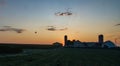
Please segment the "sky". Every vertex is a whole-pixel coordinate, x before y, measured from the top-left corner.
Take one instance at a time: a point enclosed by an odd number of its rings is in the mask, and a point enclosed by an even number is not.
[[[74,39],[79,40],[83,42],[97,42],[98,40],[98,35],[103,33],[105,41],[110,40],[117,44],[115,45],[120,45],[120,0],[0,0],[0,43],[21,43],[40,44],[51,44],[55,42],[65,43],[64,42],[64,38],[63,40],[64,35],[68,35],[69,39],[72,40]]]

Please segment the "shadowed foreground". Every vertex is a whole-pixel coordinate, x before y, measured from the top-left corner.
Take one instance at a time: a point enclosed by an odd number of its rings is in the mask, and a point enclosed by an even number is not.
[[[9,55],[4,56],[0,55],[0,66],[120,66],[120,52],[119,50],[109,49],[87,49],[71,48],[60,48],[58,49],[36,49],[30,50],[24,53],[9,56]]]

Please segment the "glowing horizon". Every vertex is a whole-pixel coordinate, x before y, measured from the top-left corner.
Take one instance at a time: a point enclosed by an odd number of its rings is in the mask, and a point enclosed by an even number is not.
[[[119,26],[120,28],[120,10],[119,5],[120,7],[120,1],[118,0],[102,0],[98,1],[94,0],[51,0],[35,0],[37,1],[31,0],[0,0],[0,43],[16,43],[43,44],[51,44],[55,42],[56,42],[64,43],[64,35],[68,35],[69,39],[72,40],[74,39],[79,40],[83,42],[97,42],[98,40],[98,36],[99,34],[103,34],[105,38],[105,41],[108,40],[115,42],[116,37],[117,39],[117,45],[120,45],[120,34],[119,36],[120,31]]]

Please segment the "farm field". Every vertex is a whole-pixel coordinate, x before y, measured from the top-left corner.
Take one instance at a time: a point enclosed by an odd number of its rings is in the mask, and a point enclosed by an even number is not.
[[[80,48],[60,48],[56,49],[31,49],[25,50],[26,52],[20,54],[12,55],[0,55],[0,66],[120,66],[120,52],[119,50],[111,49],[92,49],[84,48],[86,49]]]

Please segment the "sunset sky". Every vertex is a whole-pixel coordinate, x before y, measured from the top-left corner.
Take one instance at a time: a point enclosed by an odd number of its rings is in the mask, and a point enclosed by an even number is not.
[[[63,43],[64,38],[63,40],[64,35],[68,35],[69,39],[72,40],[74,39],[79,40],[83,42],[97,42],[98,40],[98,36],[99,34],[103,34],[105,38],[105,41],[108,40],[115,42],[115,38],[116,40],[116,45],[120,45],[120,0],[0,0],[0,43],[23,43],[42,44],[51,44],[55,42],[58,42]],[[65,12],[73,13],[71,15],[65,14]],[[64,13],[64,15],[60,15],[63,13]]]

